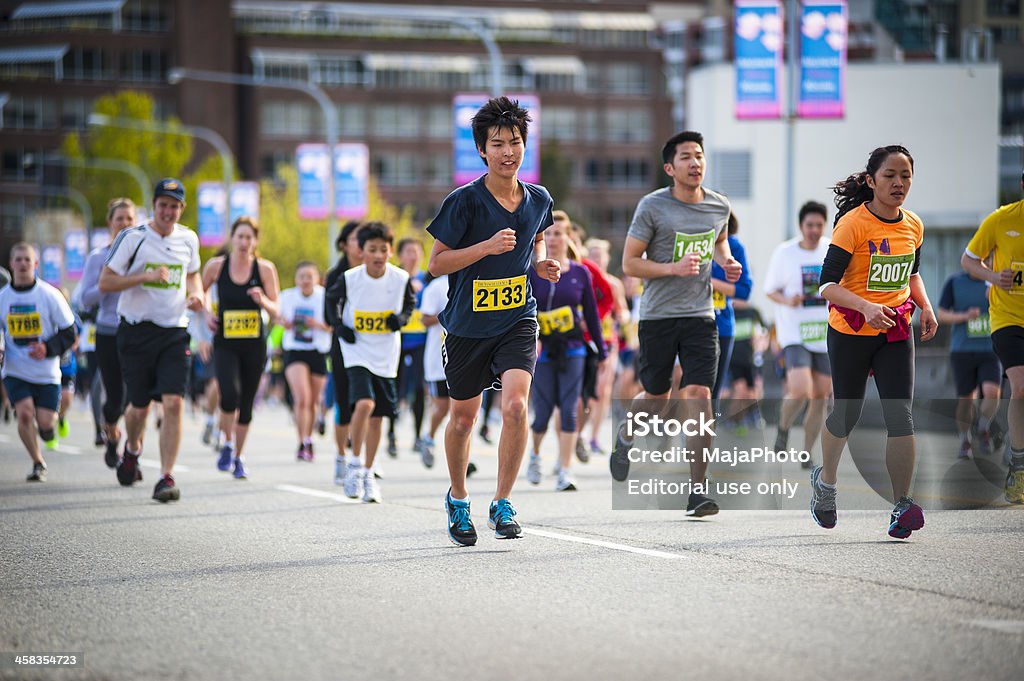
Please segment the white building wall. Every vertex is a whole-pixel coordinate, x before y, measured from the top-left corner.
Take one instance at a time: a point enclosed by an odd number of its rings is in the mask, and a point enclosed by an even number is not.
[[[751,154],[750,198],[731,197],[756,284],[777,244],[798,233],[796,212],[806,200],[815,199],[830,207],[830,226],[834,212],[834,194],[827,188],[836,181],[864,168],[869,152],[880,145],[903,144],[915,158],[915,177],[906,206],[921,216],[926,228],[926,249],[928,230],[973,228],[998,205],[998,154],[1000,95],[1000,72],[997,64],[943,64],[852,64],[847,71],[846,118],[836,121],[799,120],[795,125],[795,190],[793,216],[785,216],[786,166],[785,124],[780,121],[741,121],[734,118],[735,71],[731,63],[703,67],[690,72],[687,86],[686,127],[703,133],[709,161],[707,186],[717,188],[713,162],[716,152],[747,151]],[[771,309],[760,286],[755,286],[754,303],[771,316]]]

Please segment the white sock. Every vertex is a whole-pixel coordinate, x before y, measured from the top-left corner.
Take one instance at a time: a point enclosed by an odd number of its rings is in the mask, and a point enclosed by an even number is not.
[[[451,500],[453,501],[457,501],[463,503],[468,503],[469,501],[469,497],[467,496],[466,498],[462,499],[455,498],[454,496],[450,496]]]
[[[823,480],[822,480],[819,475],[818,481],[819,485],[826,488],[830,489],[834,489],[836,488],[836,484],[832,484],[828,483]]]
[[[368,476],[372,475],[371,469],[368,468],[364,466],[360,468],[360,473],[364,476]]]
[[[342,464],[343,465],[347,464],[347,459],[346,455],[342,454],[337,454],[336,457],[336,461]]]
[[[348,457],[348,465],[362,468],[361,467],[361,462],[360,457],[352,455]]]

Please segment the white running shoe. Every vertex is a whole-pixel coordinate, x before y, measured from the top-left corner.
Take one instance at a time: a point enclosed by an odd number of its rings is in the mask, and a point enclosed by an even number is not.
[[[565,470],[560,470],[556,483],[555,491],[577,491],[574,479],[570,472]]]
[[[344,483],[344,493],[348,498],[357,499],[363,495],[363,478],[361,472],[363,467],[357,462],[349,462],[346,467]]]
[[[542,479],[541,462],[540,456],[535,454],[531,454],[527,470],[527,478],[530,483],[534,485],[539,485]]]
[[[344,457],[336,456],[335,464],[334,483],[336,486],[340,486],[344,485],[346,473],[346,461]]]
[[[362,502],[366,503],[381,503],[382,499],[378,483],[371,470],[363,469],[360,474],[362,478],[363,488]]]

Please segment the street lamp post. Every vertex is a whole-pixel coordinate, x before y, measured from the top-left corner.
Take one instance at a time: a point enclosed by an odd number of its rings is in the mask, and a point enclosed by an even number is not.
[[[82,159],[57,155],[45,157],[44,163],[53,163],[64,165],[121,172],[131,175],[138,185],[140,192],[140,199],[144,205],[148,205],[153,185],[151,180],[140,166],[123,159],[105,158],[98,158]]]
[[[181,125],[179,129],[162,123],[128,118],[117,118],[95,113],[88,116],[87,123],[91,126],[102,126],[136,130],[157,132],[165,134],[186,135],[202,139],[212,145],[221,157],[224,187],[226,196],[230,196],[233,162],[231,151],[223,137],[211,129],[198,126]],[[226,206],[224,212],[224,234],[227,239],[230,229],[230,211]]]
[[[328,176],[328,254],[333,248],[333,240],[338,230],[338,223],[336,213],[335,174],[337,166],[336,149],[339,139],[339,123],[336,109],[326,92],[316,84],[298,80],[257,78],[252,75],[185,68],[174,68],[169,71],[168,80],[172,85],[186,79],[224,84],[263,87],[271,87],[301,92],[310,96],[319,104],[325,121],[325,134],[331,166]]]

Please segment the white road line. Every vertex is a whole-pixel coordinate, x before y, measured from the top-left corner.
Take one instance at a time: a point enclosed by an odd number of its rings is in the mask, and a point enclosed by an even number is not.
[[[280,491],[289,492],[319,498],[327,499],[342,503],[362,504],[359,499],[352,499],[343,495],[314,489],[291,485],[283,484],[274,487]]]
[[[1005,633],[1019,635],[1024,634],[1024,621],[1018,620],[1000,620],[987,619],[983,620],[974,620],[968,621],[969,624]]]
[[[686,556],[660,551],[630,546],[606,541],[580,537],[531,528],[523,528],[524,533],[562,541],[584,544],[663,559],[678,560],[687,558]]]
[[[140,458],[139,461],[139,465],[149,468],[160,469],[161,465],[160,461]],[[177,464],[174,467],[174,473],[183,472],[190,472],[191,470],[189,466]]]
[[[59,444],[57,451],[61,453],[72,455],[82,455],[82,449],[77,446],[65,444]]]

